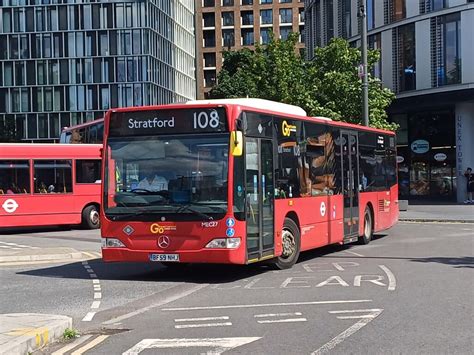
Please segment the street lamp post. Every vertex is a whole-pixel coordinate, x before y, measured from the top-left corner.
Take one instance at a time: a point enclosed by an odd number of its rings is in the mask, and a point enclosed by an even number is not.
[[[367,59],[367,25],[366,4],[366,0],[361,0],[361,4],[359,8],[359,12],[358,15],[361,19],[362,24],[361,29],[361,41],[362,63],[362,88],[363,126],[369,126],[369,118],[368,95],[368,82]]]

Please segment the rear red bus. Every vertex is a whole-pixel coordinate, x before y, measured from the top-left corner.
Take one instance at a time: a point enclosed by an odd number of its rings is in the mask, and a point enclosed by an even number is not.
[[[100,207],[101,175],[101,145],[41,144],[0,144],[0,227],[22,227],[33,226],[81,224],[85,227],[93,229],[100,227],[99,211]]]
[[[187,102],[183,104],[109,110],[105,118],[104,176],[101,232],[103,259],[107,261],[122,261],[247,264],[270,259],[278,268],[289,268],[297,261],[300,252],[335,243],[370,242],[373,233],[390,227],[398,220],[398,189],[396,173],[395,134],[391,132],[307,116],[302,108],[259,99],[235,99]]]

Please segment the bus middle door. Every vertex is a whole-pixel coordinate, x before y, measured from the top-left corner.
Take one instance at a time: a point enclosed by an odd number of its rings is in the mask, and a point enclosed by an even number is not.
[[[359,184],[358,165],[358,136],[356,132],[341,131],[340,139],[342,147],[342,185],[344,205],[343,219],[344,223],[344,243],[349,243],[358,240],[359,224],[359,193],[358,188]]]
[[[247,137],[245,147],[246,177],[246,210],[247,232],[247,260],[249,263],[274,256],[274,186],[272,141],[267,139],[255,138]]]

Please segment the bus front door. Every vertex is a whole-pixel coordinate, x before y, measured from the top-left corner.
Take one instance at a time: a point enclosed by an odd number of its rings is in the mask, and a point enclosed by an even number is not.
[[[274,214],[273,216],[274,190],[273,157],[272,141],[263,139],[251,138],[247,138],[245,147],[246,175],[246,195],[247,247],[247,262],[252,262],[271,257],[274,255]]]
[[[346,132],[342,131],[340,139],[342,144],[342,183],[344,199],[344,211],[343,215],[344,223],[344,242],[346,243],[356,241],[358,237],[359,225],[359,200],[358,191],[359,187],[358,162],[358,138],[357,133],[351,132]]]

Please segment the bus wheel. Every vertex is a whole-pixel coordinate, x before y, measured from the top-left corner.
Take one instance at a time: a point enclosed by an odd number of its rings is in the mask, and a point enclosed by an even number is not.
[[[94,205],[90,205],[85,208],[82,212],[82,224],[85,228],[92,229],[96,229],[100,227],[100,219],[99,212],[96,206]]]
[[[294,221],[289,218],[285,218],[284,224],[282,232],[282,240],[283,250],[282,255],[276,258],[274,265],[280,270],[291,268],[295,264],[298,259],[300,252],[300,233],[298,227]]]
[[[372,240],[373,234],[373,224],[372,215],[369,207],[366,207],[364,217],[364,223],[363,234],[359,239],[360,244],[365,244],[363,245],[370,244],[368,243]]]

